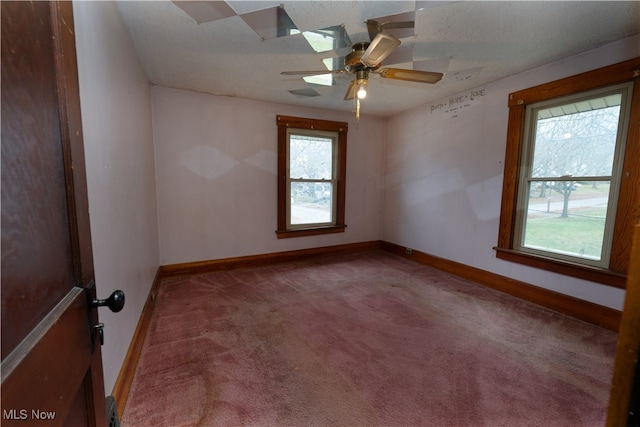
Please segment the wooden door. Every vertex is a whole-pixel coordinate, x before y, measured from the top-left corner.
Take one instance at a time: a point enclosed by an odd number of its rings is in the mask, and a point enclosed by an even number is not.
[[[607,417],[607,427],[624,427],[638,426],[640,418],[640,379],[638,375],[640,368],[639,362],[640,356],[640,222],[635,224],[629,271],[627,280],[625,300],[619,332],[614,370]]]
[[[1,1],[2,92],[1,103],[1,158],[2,262],[1,387],[2,425],[37,425],[106,426],[105,400],[100,345],[97,341],[97,318],[96,309],[89,309],[89,301],[95,294],[82,135],[72,8],[71,2],[17,2]]]

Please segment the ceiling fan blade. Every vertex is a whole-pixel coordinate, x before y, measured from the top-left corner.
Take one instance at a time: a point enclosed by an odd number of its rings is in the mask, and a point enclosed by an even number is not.
[[[393,29],[395,29],[414,28],[416,22],[412,21],[401,21],[397,22],[391,22],[383,23],[382,26],[382,30]]]
[[[344,100],[350,100],[355,98],[356,97],[357,89],[357,85],[356,80],[352,80],[349,86],[345,95]]]
[[[378,33],[382,32],[382,26],[378,21],[374,20],[367,20],[366,23],[367,28],[369,36],[371,41],[376,37]]]
[[[378,71],[376,71],[381,77],[386,78],[399,80],[433,84],[441,80],[443,76],[443,73],[414,70],[391,68],[385,68]]]
[[[360,60],[364,65],[371,68],[375,68],[401,44],[400,40],[389,34],[381,32],[377,34],[362,56]]]
[[[315,70],[313,71],[284,71],[279,74],[284,75],[293,75],[291,76],[300,75],[313,75],[334,74],[338,74],[346,72],[343,70]]]
[[[414,28],[416,22],[412,21],[407,21],[389,22],[381,23],[375,20],[367,20],[366,23],[369,36],[371,41],[380,33],[385,30],[402,29],[410,28]]]

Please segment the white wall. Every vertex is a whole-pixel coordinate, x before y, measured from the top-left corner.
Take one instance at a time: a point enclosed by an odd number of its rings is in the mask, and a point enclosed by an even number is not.
[[[150,87],[136,56],[126,28],[114,2],[74,2],[74,8],[80,91],[87,172],[89,204],[96,280],[99,297],[106,298],[113,290],[122,289],[126,296],[126,305],[120,313],[111,313],[106,307],[99,310],[100,320],[105,323],[103,354],[105,386],[106,395],[110,394],[122,364],[159,264]]]
[[[382,204],[381,170],[386,120],[362,116],[358,124],[352,114],[287,106],[283,105],[158,87],[152,88],[161,265],[172,264],[375,240],[380,239]],[[277,239],[275,232],[277,223],[277,132],[276,115],[286,115],[349,122],[347,150],[346,231],[330,235]]]
[[[384,211],[382,239],[441,257],[617,309],[622,309],[624,294],[622,290],[496,259],[493,248],[497,243],[508,116],[507,98],[509,93],[632,58],[640,55],[640,35],[589,52],[532,70],[459,95],[463,101],[453,106],[463,107],[455,111],[449,106],[451,98],[441,100],[390,118],[388,124],[388,136],[386,145]]]

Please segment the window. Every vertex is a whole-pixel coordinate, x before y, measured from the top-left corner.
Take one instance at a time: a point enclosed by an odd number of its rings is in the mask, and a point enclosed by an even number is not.
[[[523,251],[545,255],[552,254],[556,258],[602,267],[608,267],[613,221],[607,218],[614,218],[622,157],[628,119],[629,103],[632,85],[628,83],[623,85],[529,105],[525,109],[524,151],[520,174],[514,247]]]
[[[638,219],[639,186],[640,182],[639,93],[640,58],[511,94],[509,102],[509,121],[499,236],[496,251],[499,258],[623,288],[630,252],[632,228]]]
[[[347,123],[308,119],[283,116],[278,116],[278,228],[276,232],[279,238],[283,238],[340,232],[344,232],[345,176]]]

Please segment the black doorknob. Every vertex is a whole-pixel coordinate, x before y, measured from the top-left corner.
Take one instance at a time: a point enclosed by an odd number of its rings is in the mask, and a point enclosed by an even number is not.
[[[116,290],[106,299],[98,300],[100,299],[93,299],[91,302],[91,307],[99,307],[106,306],[113,312],[117,312],[121,311],[124,306],[125,302],[125,296],[124,292],[120,290]]]

